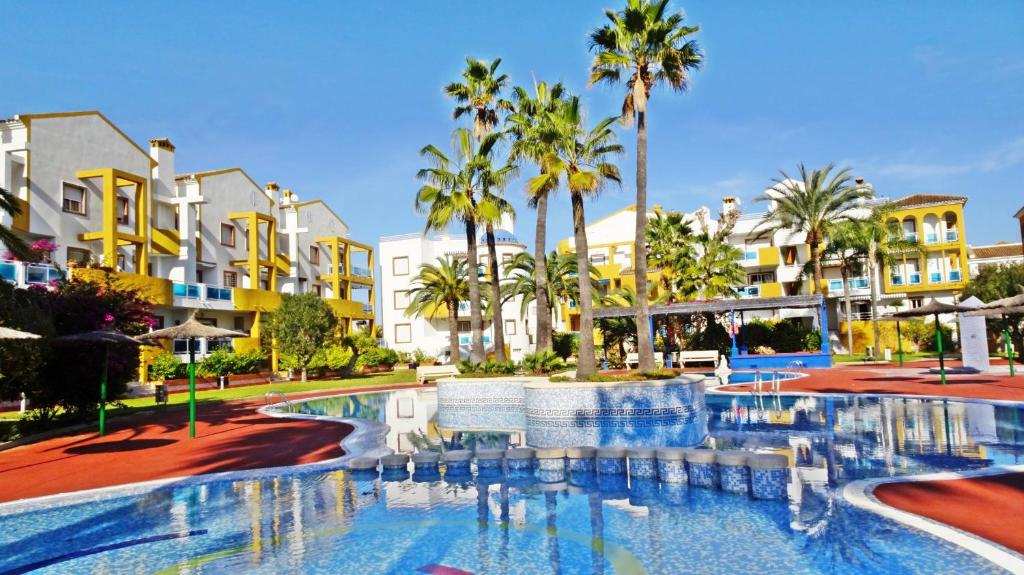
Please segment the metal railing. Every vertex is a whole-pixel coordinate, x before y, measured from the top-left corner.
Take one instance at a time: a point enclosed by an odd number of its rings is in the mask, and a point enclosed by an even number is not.
[[[224,301],[228,302],[232,301],[233,288],[212,286],[211,285],[195,283],[172,282],[172,293],[174,297],[204,301]]]

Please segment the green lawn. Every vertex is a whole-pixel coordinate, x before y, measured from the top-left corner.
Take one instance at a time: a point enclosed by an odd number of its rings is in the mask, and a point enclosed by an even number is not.
[[[867,360],[866,354],[837,354],[832,356],[834,363],[857,363]],[[903,355],[905,361],[911,361],[925,359],[938,359],[938,355],[931,352],[905,352]],[[898,354],[893,352],[892,363],[898,363]],[[883,360],[880,356],[877,360]]]
[[[273,391],[288,394],[327,390],[342,390],[354,388],[383,386],[415,382],[415,371],[406,369],[387,373],[359,376],[338,380],[319,380],[303,382],[294,381],[196,392],[197,404],[209,404],[232,400],[264,397],[266,393]],[[152,396],[125,400],[118,405],[109,406],[107,412],[109,418],[130,415],[153,410],[157,408]],[[0,441],[16,439],[18,435],[16,423],[21,417],[17,412],[0,413]],[[184,408],[188,403],[188,393],[174,393],[169,396],[168,408],[175,409]]]

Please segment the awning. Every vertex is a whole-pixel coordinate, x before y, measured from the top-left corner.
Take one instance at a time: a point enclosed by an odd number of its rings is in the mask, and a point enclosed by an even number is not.
[[[704,313],[724,313],[734,311],[769,310],[784,309],[819,308],[822,304],[824,297],[820,294],[763,298],[722,299],[654,305],[649,307],[650,316],[661,315],[690,315]],[[632,307],[613,306],[593,309],[593,315],[594,319],[635,316],[635,309]]]

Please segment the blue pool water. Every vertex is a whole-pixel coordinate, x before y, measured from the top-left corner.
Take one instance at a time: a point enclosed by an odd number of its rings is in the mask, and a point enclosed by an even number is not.
[[[839,493],[849,480],[1024,462],[1024,409],[977,403],[886,398],[740,397],[706,396],[707,445],[786,453],[797,463],[788,501],[760,501],[719,491],[647,482],[576,476],[566,484],[543,485],[528,479],[445,479],[427,476],[367,477],[343,471],[280,474],[255,480],[217,481],[169,487],[145,494],[0,516],[0,573],[443,573],[439,566],[471,573],[738,573],[995,573],[1001,570],[970,552],[850,506]],[[392,449],[406,451],[443,441],[450,446],[522,444],[525,435],[510,430],[463,432],[436,427],[436,393],[425,388],[311,401],[291,407],[296,411],[369,419],[389,425],[386,441]]]

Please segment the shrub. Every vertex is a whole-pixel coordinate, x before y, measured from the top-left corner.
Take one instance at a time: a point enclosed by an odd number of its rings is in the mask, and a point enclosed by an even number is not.
[[[356,365],[360,367],[373,368],[385,366],[392,366],[398,362],[399,358],[397,352],[391,349],[385,348],[374,347],[360,353]]]
[[[818,351],[821,349],[822,341],[822,336],[820,330],[814,330],[807,333],[804,337],[803,342],[804,350],[811,351]]]
[[[522,363],[524,369],[533,374],[545,374],[564,369],[565,365],[562,359],[552,351],[547,350],[524,356]]]
[[[235,353],[227,348],[219,348],[208,355],[199,363],[197,371],[202,376],[213,376],[217,377],[258,372],[266,356],[259,349],[241,353]]]
[[[552,346],[555,353],[564,360],[577,354],[579,345],[578,334],[572,333],[566,333],[556,332],[552,334]]]
[[[340,371],[348,368],[352,358],[352,352],[349,348],[338,345],[330,345],[320,349],[310,363],[310,369],[322,369],[332,371]]]
[[[168,352],[164,352],[155,357],[149,367],[149,379],[153,381],[164,381],[170,379],[180,378],[187,367],[172,353]]]
[[[479,366],[481,371],[485,374],[492,375],[510,375],[515,373],[517,369],[516,363],[512,361],[500,362],[488,360],[484,362]]]

